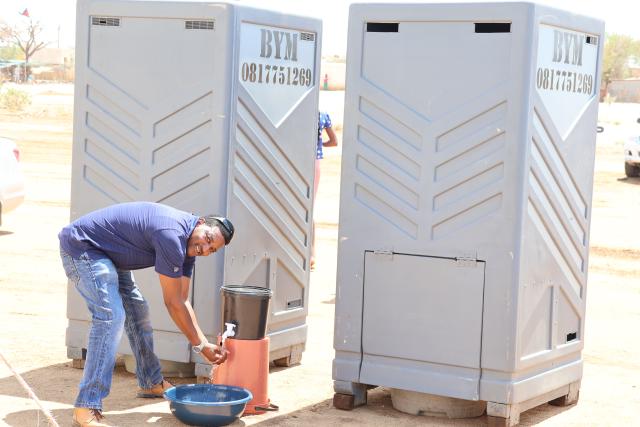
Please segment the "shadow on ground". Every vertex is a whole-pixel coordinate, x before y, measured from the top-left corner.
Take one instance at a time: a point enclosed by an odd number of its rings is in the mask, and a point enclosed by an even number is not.
[[[118,366],[114,371],[111,392],[103,403],[107,421],[117,426],[137,426],[150,424],[160,426],[179,426],[183,425],[170,413],[168,403],[162,399],[144,399],[136,398],[137,382],[134,375],[126,371],[124,367]],[[22,377],[32,388],[38,398],[52,413],[61,426],[71,425],[73,403],[76,397],[77,387],[81,379],[83,371],[71,367],[71,360],[67,363],[57,364],[22,373]],[[3,420],[9,425],[18,427],[29,426],[49,426],[44,415],[37,409],[25,410],[21,404],[15,411],[7,414]],[[14,376],[0,379],[0,395],[29,399],[28,394]],[[193,378],[168,378],[173,384],[193,383],[197,380]],[[60,409],[60,405],[69,407]],[[245,425],[241,422],[234,425]]]
[[[114,426],[123,427],[130,427],[146,425],[161,426],[184,426],[170,414],[165,413],[143,412],[130,412],[122,414],[107,414],[105,421]],[[10,426],[16,427],[31,426],[49,426],[50,424],[42,414],[35,410],[12,413],[3,420]],[[60,426],[70,426],[72,418],[72,409],[53,410],[52,413],[54,417]],[[25,423],[25,420],[38,420],[38,415],[40,421]],[[239,426],[244,424],[234,424],[234,426]]]
[[[379,387],[368,391],[368,404],[350,411],[336,410],[329,399],[304,407],[288,413],[274,416],[262,421],[253,422],[249,416],[231,425],[235,427],[251,424],[263,426],[297,426],[302,425],[325,426],[389,426],[487,426],[487,415],[470,419],[450,419],[434,417],[408,415],[393,409],[390,395],[387,389]],[[169,413],[168,403],[160,399],[141,399],[135,398],[137,383],[134,375],[119,366],[114,371],[112,390],[104,402],[105,415],[111,424],[124,427],[145,425],[166,426],[178,426],[183,425]],[[72,407],[83,370],[72,368],[70,362],[50,366],[26,372],[21,374],[27,383],[39,385],[33,390],[46,407],[53,408],[52,413],[61,425],[69,425],[72,417]],[[13,412],[7,414],[3,420],[10,426],[21,427],[26,425],[47,426],[47,420],[41,412],[35,409],[25,410],[22,405]],[[567,410],[571,410],[572,406],[564,408],[545,404],[522,413],[519,426],[532,426]],[[0,379],[0,395],[22,398],[28,398],[27,393],[13,376]],[[195,382],[195,378],[168,378],[175,384]],[[287,368],[277,368],[271,367],[270,372],[276,372]]]
[[[623,178],[618,178],[618,181],[626,184],[635,185],[640,185],[640,178],[638,177],[621,177]]]
[[[348,411],[339,410],[334,408],[330,399],[302,408],[296,411],[270,418],[255,424],[264,427],[279,426],[291,427],[303,425],[324,426],[460,426],[470,427],[486,426],[488,422],[486,414],[480,417],[463,419],[452,419],[436,417],[411,415],[399,412],[393,408],[389,391],[384,388],[377,388],[369,391],[367,405]],[[544,404],[521,414],[519,426],[532,426],[572,408],[572,406],[566,407],[556,407],[548,404]]]

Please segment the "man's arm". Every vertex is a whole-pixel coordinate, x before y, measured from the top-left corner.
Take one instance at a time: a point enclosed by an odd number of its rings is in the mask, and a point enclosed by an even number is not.
[[[175,278],[160,274],[159,275],[165,305],[174,322],[193,346],[199,345],[205,338],[197,322],[194,311],[188,298],[190,281],[189,277]],[[216,346],[212,345],[203,349],[201,354],[208,360],[213,363],[219,364],[226,360],[226,352],[222,351]]]

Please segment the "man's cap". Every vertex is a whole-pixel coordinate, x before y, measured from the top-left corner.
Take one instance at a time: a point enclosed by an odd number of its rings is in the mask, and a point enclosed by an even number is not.
[[[228,245],[232,239],[234,234],[234,226],[228,218],[221,216],[213,215],[208,217],[217,225],[223,236],[225,241],[225,245]]]

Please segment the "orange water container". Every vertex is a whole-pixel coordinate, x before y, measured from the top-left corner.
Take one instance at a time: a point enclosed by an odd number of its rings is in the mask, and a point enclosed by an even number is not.
[[[244,285],[223,285],[220,290],[221,294],[221,323],[226,328],[221,335],[220,339],[229,352],[227,360],[221,365],[216,368],[212,376],[212,383],[246,388],[252,393],[253,399],[246,405],[245,414],[258,414],[277,409],[275,405],[271,404],[268,395],[269,353],[269,339],[266,335],[270,301],[273,292],[267,288]]]
[[[273,408],[268,397],[269,351],[269,337],[257,340],[241,340],[229,338],[225,339],[225,346],[229,353],[227,360],[216,368],[213,374],[213,383],[243,387],[251,391],[253,399],[247,404],[244,415],[261,414]]]

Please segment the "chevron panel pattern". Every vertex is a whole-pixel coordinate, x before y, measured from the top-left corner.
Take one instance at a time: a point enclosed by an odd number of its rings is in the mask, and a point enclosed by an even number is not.
[[[409,109],[395,98],[371,85],[367,89],[367,95],[359,98],[359,121],[357,129],[357,140],[360,147],[355,159],[356,178],[355,187],[355,199],[376,214],[411,238],[418,239],[422,234],[432,240],[441,239],[465,227],[480,222],[502,207],[503,202],[505,132],[507,104],[504,98],[488,104],[477,103],[473,114],[463,108],[440,120],[433,122]],[[421,205],[430,199],[431,215],[427,224],[419,214]],[[433,168],[433,177],[422,177],[422,171]],[[379,105],[389,106],[383,110]],[[420,230],[426,225],[429,229]]]
[[[140,118],[138,117],[128,109],[124,99],[120,100],[114,99],[113,95],[106,95],[103,90],[97,88],[91,85],[87,85],[87,100],[113,119],[129,131],[134,133],[135,135],[140,136],[142,132],[142,124]],[[120,92],[119,88],[112,88],[109,93],[115,93]],[[113,89],[118,89],[117,92]]]
[[[355,185],[355,199],[408,236],[414,239],[418,239],[420,195],[419,184],[422,169],[419,160],[422,149],[422,135],[400,118],[403,108],[381,110],[373,100],[361,97],[359,103],[360,121],[357,131],[357,140],[361,147],[356,158],[356,171],[358,172]],[[385,104],[394,103],[392,98],[385,100]],[[390,111],[398,112],[393,115]]]
[[[143,126],[140,117],[143,110],[138,103],[126,97],[120,89],[97,74],[91,74],[86,90],[86,105],[84,150],[82,162],[83,176],[86,183],[115,203],[138,200],[145,186],[143,182],[142,165],[144,156],[141,143]]]
[[[544,122],[539,111],[535,110],[533,121],[533,140],[531,146],[531,164],[528,181],[530,189],[527,212],[559,265],[571,289],[564,289],[565,293],[571,297],[575,310],[582,306],[577,299],[583,298],[583,285],[585,276],[587,251],[586,238],[588,205],[578,188],[569,168],[565,162],[549,129],[550,124]]]
[[[291,263],[301,270],[306,269],[305,253],[311,239],[307,232],[311,214],[309,208],[310,189],[302,174],[277,143],[275,137],[260,122],[240,96],[237,106],[238,121],[235,131],[236,145],[233,166],[233,192],[258,222],[271,234],[287,255]]]
[[[455,125],[435,138],[436,161],[433,178],[434,196],[432,201],[433,219],[431,230],[431,238],[435,240],[442,238],[465,227],[479,222],[501,208],[503,196],[505,129],[507,103],[503,101],[482,111],[476,112],[474,116]]]
[[[86,136],[84,140],[83,173],[85,182],[115,203],[138,200],[151,200],[177,205],[195,198],[198,193],[202,194],[203,181],[209,176],[210,138],[212,127],[212,92],[207,90],[199,95],[183,95],[183,99],[168,98],[166,102],[148,108],[96,72],[91,74],[86,90],[87,109],[85,120]]]
[[[167,98],[166,103],[154,107],[151,116],[152,139],[153,143],[150,149],[151,174],[149,190],[154,200],[175,205],[183,205],[186,200],[191,200],[204,193],[205,180],[210,176],[210,167],[213,127],[211,120],[213,92],[201,87],[193,90],[192,95],[186,91],[179,96]]]

